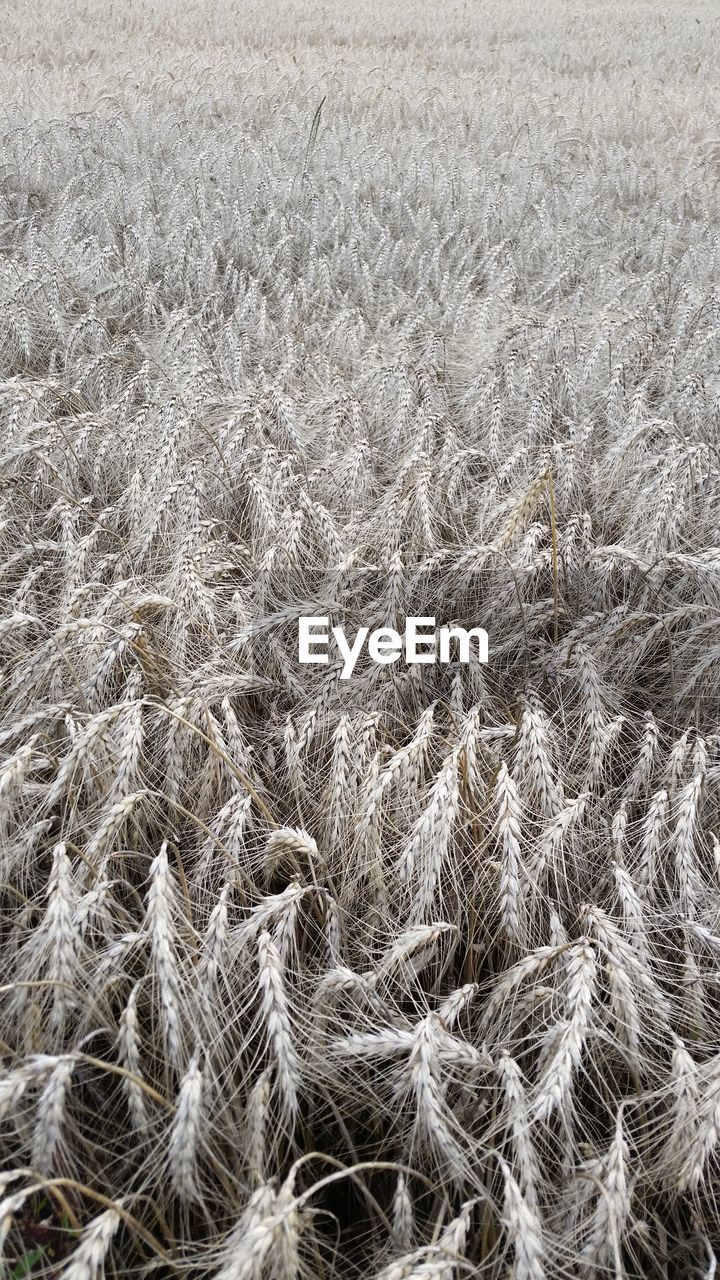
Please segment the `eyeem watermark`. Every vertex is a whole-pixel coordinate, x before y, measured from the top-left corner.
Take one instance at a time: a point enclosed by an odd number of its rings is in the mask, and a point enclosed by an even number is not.
[[[298,656],[300,664],[328,664],[331,634],[344,661],[340,678],[347,681],[352,675],[365,645],[370,659],[381,666],[393,663],[403,657],[406,664],[449,664],[453,659],[453,647],[457,654],[457,661],[466,665],[471,659],[471,644],[476,646],[475,658],[482,663],[488,662],[488,636],[486,630],[479,627],[468,630],[458,626],[443,626],[437,629],[435,616],[415,616],[406,618],[404,635],[390,627],[374,629],[371,633],[369,627],[360,627],[351,644],[342,626],[331,626],[327,615],[298,618]]]

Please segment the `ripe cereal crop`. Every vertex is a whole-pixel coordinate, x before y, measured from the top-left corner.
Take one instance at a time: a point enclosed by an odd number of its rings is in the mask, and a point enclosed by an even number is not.
[[[10,0],[0,54],[0,899],[0,1276],[49,1280],[565,1280],[713,1280],[720,1251],[720,179],[719,8],[708,0],[396,2],[53,0],[38,8]],[[386,656],[410,619],[487,637],[487,654],[424,664]],[[351,661],[298,662],[298,632],[315,619],[359,643]]]

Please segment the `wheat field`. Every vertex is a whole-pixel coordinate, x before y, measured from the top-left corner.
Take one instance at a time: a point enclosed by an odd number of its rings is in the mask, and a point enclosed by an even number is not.
[[[3,32],[0,197],[0,1248],[3,1278],[214,1280],[712,1280],[720,1251],[720,208],[720,12],[716,4],[398,0],[156,3],[11,0]],[[427,613],[489,633],[489,663],[418,665],[299,666],[295,638],[299,616],[319,613],[372,627]]]

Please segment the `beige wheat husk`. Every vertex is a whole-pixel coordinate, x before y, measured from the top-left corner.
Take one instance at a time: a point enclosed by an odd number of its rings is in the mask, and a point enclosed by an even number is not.
[[[288,5],[50,3],[12,6],[3,35],[0,195],[0,1245],[6,1274],[87,1280],[154,1273],[222,1280],[692,1279],[716,1273],[720,1155],[720,723],[720,319],[715,65],[720,16],[711,3],[609,6],[291,1]],[[347,683],[337,663],[304,669],[297,664],[297,617],[329,613],[352,633],[435,611],[448,623],[488,629],[488,666],[373,666],[364,656]]]

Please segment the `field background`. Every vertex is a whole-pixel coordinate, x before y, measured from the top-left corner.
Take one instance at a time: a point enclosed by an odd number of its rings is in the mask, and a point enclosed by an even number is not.
[[[40,11],[12,0],[0,36],[0,1033],[0,1240],[5,1276],[73,1280],[146,1275],[222,1280],[675,1279],[713,1278],[719,1251],[720,1009],[720,462],[720,8],[701,4],[412,4],[46,3]],[[295,627],[301,613],[336,613],[350,630],[428,612],[489,631],[490,663],[445,669],[360,666],[346,687],[334,667],[299,669]]]

